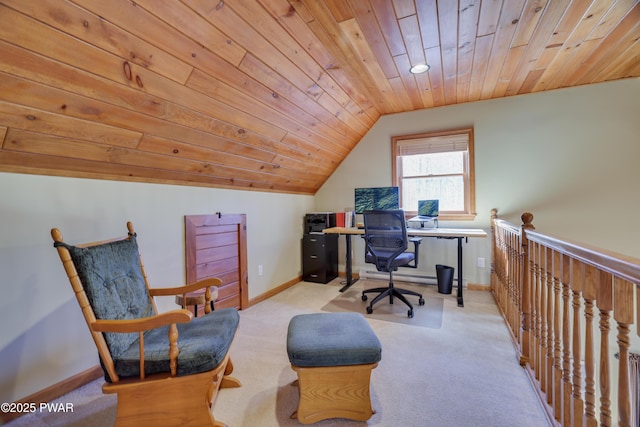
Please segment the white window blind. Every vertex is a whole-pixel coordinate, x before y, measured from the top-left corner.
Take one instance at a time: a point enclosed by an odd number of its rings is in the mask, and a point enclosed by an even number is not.
[[[469,144],[469,138],[467,133],[463,134],[449,135],[412,139],[406,139],[397,141],[397,155],[402,156],[448,152],[457,151],[467,151]]]

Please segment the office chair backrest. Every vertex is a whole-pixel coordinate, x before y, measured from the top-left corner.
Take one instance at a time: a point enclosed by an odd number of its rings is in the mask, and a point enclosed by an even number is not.
[[[365,237],[367,249],[373,257],[373,262],[380,268],[387,269],[395,258],[407,250],[408,246],[408,240],[403,209],[396,210],[372,210],[364,212]]]

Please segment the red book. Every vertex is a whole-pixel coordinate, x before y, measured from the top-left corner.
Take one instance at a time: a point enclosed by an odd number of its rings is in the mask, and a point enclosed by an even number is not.
[[[336,226],[339,227],[345,227],[345,212],[337,212],[336,215]]]

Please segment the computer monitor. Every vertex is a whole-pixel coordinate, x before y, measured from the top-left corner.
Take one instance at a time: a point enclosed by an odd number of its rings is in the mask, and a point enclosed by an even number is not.
[[[399,192],[398,187],[374,187],[370,188],[355,188],[355,214],[361,214],[366,210],[383,209],[399,209]]]
[[[418,200],[418,216],[428,218],[437,218],[439,214],[439,200],[436,199],[432,200]]]

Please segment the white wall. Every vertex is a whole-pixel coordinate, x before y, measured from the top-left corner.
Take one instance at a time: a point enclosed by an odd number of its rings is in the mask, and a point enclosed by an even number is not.
[[[497,208],[500,216],[520,225],[521,212],[528,211],[534,213],[534,224],[539,231],[640,258],[640,232],[638,187],[640,178],[640,78],[580,87],[385,116],[378,121],[316,194],[316,209],[329,211],[353,208],[353,188],[391,185],[391,136],[473,126],[475,135],[476,204],[478,214],[475,221],[441,222],[443,227],[478,228],[490,229],[490,209]],[[476,257],[490,258],[489,238],[482,241],[471,239],[465,247],[464,282],[488,284],[490,278],[489,261],[484,269],[476,267]],[[455,250],[444,242],[428,239],[424,245],[420,261],[425,273],[434,275],[435,263],[447,263],[455,267]],[[362,242],[355,238],[354,261],[356,269],[363,266]]]
[[[51,227],[59,227],[68,243],[85,242],[126,235],[126,221],[132,221],[139,237],[139,244],[151,284],[156,287],[185,284],[184,245],[184,214],[247,213],[249,298],[254,298],[301,275],[301,240],[304,214],[313,210],[313,197],[309,196],[177,186],[0,173],[0,391],[0,401],[11,402],[29,395],[97,364],[97,353],[50,237]],[[170,298],[158,301],[160,310],[176,308]],[[263,276],[257,275],[257,264],[263,264]]]

